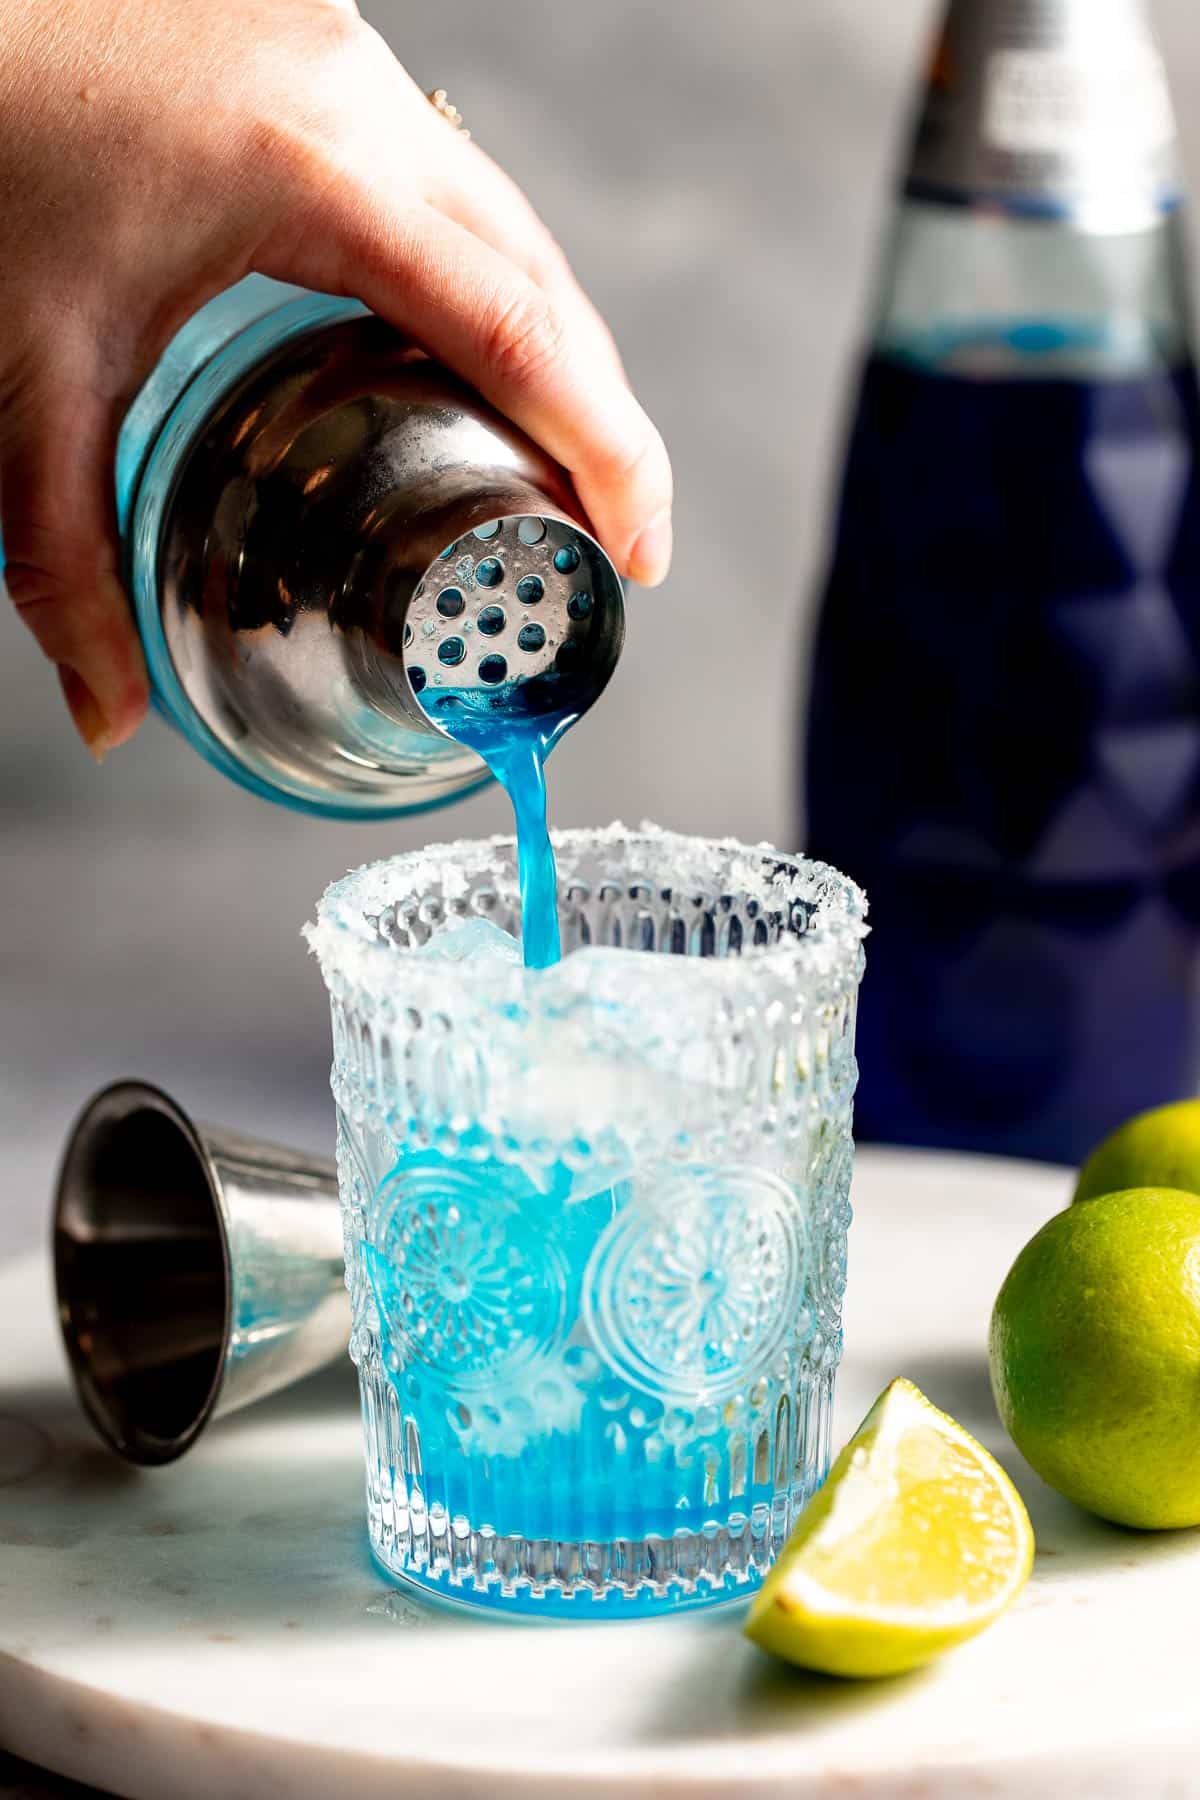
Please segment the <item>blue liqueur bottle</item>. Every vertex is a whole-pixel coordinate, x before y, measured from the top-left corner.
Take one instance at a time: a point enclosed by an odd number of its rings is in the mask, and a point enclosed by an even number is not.
[[[1200,511],[1197,492],[1198,401],[1171,108],[1161,61],[1138,0],[951,0],[938,37],[886,263],[874,340],[861,381],[815,651],[806,746],[810,852],[850,871],[871,894],[873,929],[859,1023],[858,1130],[865,1138],[1077,1160],[1101,1134],[1136,1109],[1196,1092],[1200,1009]]]

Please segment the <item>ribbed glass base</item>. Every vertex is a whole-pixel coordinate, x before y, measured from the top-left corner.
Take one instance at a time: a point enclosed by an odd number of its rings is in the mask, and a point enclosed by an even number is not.
[[[659,1503],[672,1486],[678,1489],[676,1517],[692,1514],[694,1456],[682,1454],[677,1466],[647,1468],[643,1450],[628,1454],[624,1500],[616,1508],[629,1535],[531,1535],[500,1529],[470,1503],[472,1485],[496,1498],[496,1466],[482,1461],[475,1480],[452,1471],[465,1510],[453,1510],[433,1495],[447,1487],[446,1473],[427,1466],[410,1473],[410,1464],[422,1462],[416,1423],[403,1420],[387,1375],[360,1366],[365,1432],[369,1537],[374,1557],[388,1574],[445,1599],[544,1616],[633,1617],[744,1597],[757,1585],[786,1540],[801,1509],[828,1472],[834,1369],[828,1368],[796,1387],[788,1404],[776,1404],[770,1422],[724,1434],[725,1482],[708,1461],[703,1476],[716,1501],[698,1526],[670,1528],[670,1511]],[[791,1479],[746,1507],[747,1471],[788,1470]],[[514,1480],[501,1523],[515,1522],[525,1511]],[[560,1510],[551,1494],[529,1509],[549,1517]],[[743,1505],[729,1494],[742,1472]],[[562,1471],[565,1495],[571,1478],[569,1451]]]

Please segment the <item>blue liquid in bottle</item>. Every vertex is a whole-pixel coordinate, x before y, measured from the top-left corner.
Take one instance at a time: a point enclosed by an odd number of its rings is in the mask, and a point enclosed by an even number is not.
[[[1078,1160],[1103,1132],[1134,1111],[1196,1090],[1200,951],[1200,507],[1195,456],[1200,410],[1191,364],[1121,379],[971,380],[878,355],[868,363],[848,463],[832,569],[817,643],[808,747],[810,847],[865,882],[874,923],[859,1019],[858,1130],[875,1139],[972,1147]]]

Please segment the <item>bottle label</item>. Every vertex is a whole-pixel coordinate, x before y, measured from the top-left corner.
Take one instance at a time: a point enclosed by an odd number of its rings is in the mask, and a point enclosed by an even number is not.
[[[906,184],[908,194],[968,205],[1068,218],[1084,228],[1111,231],[1139,228],[1162,215],[1179,197],[1174,125],[1165,72],[1139,0],[951,0],[930,72]]]
[[[1080,59],[1054,50],[1012,49],[995,52],[989,61],[983,120],[986,141],[998,151],[1064,157],[1111,157],[1115,149],[1146,158],[1168,147],[1175,133],[1162,63],[1143,46],[1123,65],[1107,55]]]

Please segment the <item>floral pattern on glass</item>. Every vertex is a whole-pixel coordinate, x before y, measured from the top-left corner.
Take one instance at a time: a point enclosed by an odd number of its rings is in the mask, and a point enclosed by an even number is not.
[[[584,1280],[583,1306],[593,1341],[610,1366],[644,1393],[665,1398],[725,1399],[760,1375],[805,1323],[804,1292],[808,1255],[803,1209],[794,1188],[770,1171],[747,1167],[691,1170],[646,1181],[643,1191],[655,1194],[652,1204],[635,1202],[616,1216],[597,1245]]]
[[[501,1386],[560,1349],[565,1337],[567,1276],[565,1260],[539,1218],[492,1180],[442,1161],[401,1161],[376,1194],[370,1233],[372,1282],[386,1329],[405,1361],[415,1359],[442,1377],[456,1392]]]

